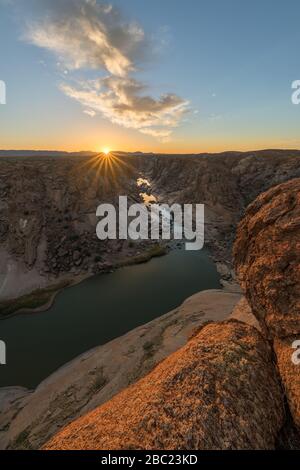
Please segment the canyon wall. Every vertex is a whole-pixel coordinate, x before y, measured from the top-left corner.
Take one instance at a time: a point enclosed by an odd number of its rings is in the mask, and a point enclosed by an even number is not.
[[[300,336],[300,179],[298,178],[275,187],[258,197],[248,208],[245,216],[238,229],[234,250],[236,270],[242,287],[262,330],[273,346],[277,360],[277,364],[293,420],[296,426],[300,431],[300,362],[299,358]]]
[[[215,259],[220,264],[224,279],[232,277],[232,263],[231,252],[236,226],[246,206],[261,192],[274,185],[300,175],[300,153],[296,151],[265,151],[248,153],[231,152],[216,155],[178,156],[132,154],[116,154],[109,159],[98,156],[77,155],[20,157],[2,157],[0,161],[0,301],[14,299],[39,289],[71,282],[82,276],[88,276],[104,270],[126,258],[134,257],[138,252],[145,251],[148,245],[118,241],[100,242],[96,236],[96,209],[100,203],[106,202],[118,205],[118,195],[127,195],[130,202],[140,202],[139,188],[136,183],[138,177],[147,177],[151,183],[151,189],[159,202],[172,203],[204,203],[206,208],[206,243]]]
[[[47,380],[33,393],[23,390],[12,390],[3,394],[6,411],[1,420],[0,446],[11,448],[37,448],[63,426],[75,420],[48,443],[45,448],[104,448],[113,446],[127,448],[129,441],[125,439],[130,430],[130,441],[133,447],[148,448],[245,448],[299,447],[299,413],[300,405],[299,366],[292,362],[293,342],[299,338],[299,209],[300,179],[293,179],[262,194],[250,205],[238,227],[234,249],[235,267],[247,300],[239,295],[223,291],[212,291],[195,296],[180,308],[108,344],[87,353],[59,371]],[[280,155],[266,161],[258,158],[263,174],[272,169],[274,178],[285,178],[298,171],[299,157],[289,158]],[[155,182],[161,173],[150,174],[164,157],[156,157],[152,169],[149,160],[145,169],[138,156],[136,166]],[[168,191],[165,183],[165,197],[170,203],[180,199],[181,191],[174,188],[175,182],[169,182]],[[240,155],[231,161],[234,168],[245,165]],[[143,424],[149,432],[145,434],[134,431],[140,427],[141,416],[145,416]],[[227,319],[232,311],[231,319],[219,324],[205,323]],[[280,166],[274,163],[278,158],[285,171],[280,177]],[[107,419],[110,423],[110,445],[107,439]],[[246,156],[247,162],[257,162],[256,157]],[[174,166],[187,164],[174,158]],[[118,423],[111,424],[117,410]],[[39,419],[35,420],[33,410],[38,411]],[[135,371],[131,381],[129,371]],[[193,338],[183,346],[191,334]],[[134,423],[128,431],[127,423]],[[124,356],[128,364],[124,369]],[[246,205],[246,188],[243,201]],[[163,419],[158,420],[158,410]]]
[[[105,404],[67,426],[46,444],[45,449],[248,449],[273,449],[285,440],[285,445],[292,447],[296,436],[299,446],[300,414],[300,365],[293,360],[293,343],[300,336],[300,314],[299,305],[300,265],[299,249],[300,231],[299,215],[300,205],[300,179],[295,179],[271,189],[257,198],[249,207],[243,220],[239,225],[234,250],[236,270],[249,305],[244,302],[239,306],[245,310],[247,323],[234,319],[219,323],[204,325],[185,346],[158,365],[150,374],[122,392]],[[249,324],[249,314],[255,316],[258,323]]]

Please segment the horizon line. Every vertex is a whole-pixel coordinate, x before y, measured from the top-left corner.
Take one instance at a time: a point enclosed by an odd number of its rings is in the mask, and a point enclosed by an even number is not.
[[[228,149],[217,152],[210,151],[192,152],[183,152],[178,153],[174,152],[168,152],[138,151],[140,150],[133,151],[115,150],[111,150],[110,153],[136,154],[153,155],[207,155],[205,154],[221,155],[225,153],[234,153],[241,154],[246,153],[269,152],[273,151],[282,152],[300,152],[300,148],[288,148],[268,147],[266,148],[253,149],[245,150],[238,150]],[[88,154],[93,155],[102,154],[98,151],[86,150],[79,150],[71,151],[52,149],[53,150],[47,149],[48,150],[42,149],[0,149],[0,155],[5,153],[9,154],[16,153],[37,153],[41,154],[43,153],[47,154],[52,153],[69,155],[80,154]],[[11,155],[1,155],[3,156],[9,156]]]

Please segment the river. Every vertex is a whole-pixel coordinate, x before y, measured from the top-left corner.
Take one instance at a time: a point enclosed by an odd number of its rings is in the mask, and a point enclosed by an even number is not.
[[[0,337],[7,345],[7,365],[0,367],[0,386],[24,386],[32,389],[57,369],[85,351],[109,341],[140,325],[148,322],[180,305],[184,299],[201,290],[220,288],[218,273],[206,250],[198,251],[187,251],[183,250],[172,250],[168,255],[153,259],[148,263],[125,267],[109,274],[97,275],[63,291],[58,295],[52,307],[46,312],[31,314],[19,314],[0,322]]]

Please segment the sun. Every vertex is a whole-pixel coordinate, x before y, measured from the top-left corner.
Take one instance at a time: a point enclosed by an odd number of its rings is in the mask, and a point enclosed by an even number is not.
[[[107,147],[105,147],[103,148],[103,152],[105,155],[109,155],[110,151],[111,150]]]

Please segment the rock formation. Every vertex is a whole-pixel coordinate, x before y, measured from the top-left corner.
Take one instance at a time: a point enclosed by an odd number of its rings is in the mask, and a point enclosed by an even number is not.
[[[294,422],[300,428],[300,365],[293,358],[300,344],[293,343],[300,340],[300,179],[294,179],[271,189],[257,198],[248,208],[245,217],[239,226],[234,250],[236,268],[242,286],[253,311],[266,335],[272,339],[277,359],[278,367]]]
[[[270,337],[283,337],[300,333],[300,179],[295,179],[271,189],[257,198],[248,208],[245,217],[240,224],[234,249],[235,264],[239,279],[254,313]]]
[[[109,163],[101,156],[65,156],[59,157],[39,157],[1,158],[0,166],[0,300],[13,300],[37,290],[59,283],[104,271],[113,263],[117,264],[123,258],[136,255],[137,251],[142,249],[143,243],[134,243],[129,247],[126,240],[99,241],[96,235],[96,212],[98,205],[104,202],[118,204],[119,194],[128,196],[129,203],[139,201],[139,190],[136,184],[139,173],[138,165],[130,164],[125,156],[121,159],[112,157]]]
[[[261,332],[261,328],[259,323],[255,316],[254,316],[250,306],[245,297],[243,296],[233,310],[230,316],[231,319],[235,319],[243,322],[253,326],[259,330]]]
[[[274,348],[276,355],[278,367],[282,382],[284,386],[293,421],[300,431],[300,362],[294,363],[292,359],[295,352],[293,346],[293,342],[300,339],[300,331],[297,336],[284,338],[275,338],[274,343]]]
[[[0,172],[0,300],[10,300],[60,282],[71,281],[105,270],[107,266],[117,264],[121,259],[136,255],[137,251],[145,250],[149,246],[129,245],[126,241],[115,241],[100,243],[95,234],[97,220],[95,215],[97,206],[103,202],[117,204],[119,195],[128,195],[132,202],[139,201],[139,189],[136,183],[138,177],[144,176],[150,180],[153,192],[162,203],[205,203],[205,209],[206,243],[224,273],[223,280],[228,286],[233,276],[231,253],[236,227],[247,204],[263,191],[276,184],[300,175],[300,164],[299,151],[265,151],[248,153],[229,152],[215,155],[179,156],[132,154],[119,154],[108,164],[98,156],[76,155],[37,155],[30,157],[1,157]]]
[[[101,407],[71,424],[55,436],[44,448],[48,449],[148,449],[161,450],[177,449],[272,449],[284,419],[283,400],[280,384],[272,363],[271,349],[256,329],[236,320],[230,320],[217,324],[213,323],[203,327],[200,332],[181,349],[167,358],[143,379],[125,390]]]
[[[45,380],[33,391],[21,388],[0,388],[0,449],[38,449],[60,429],[76,419],[106,402],[119,392],[140,379],[148,373],[160,362],[184,345],[199,327],[209,321],[221,321],[227,319],[240,298],[240,294],[233,293],[222,290],[210,290],[200,292],[185,300],[183,304],[174,310],[111,341],[86,352],[61,368]]]
[[[282,433],[295,436],[295,431],[291,432],[292,424],[287,421],[289,414],[284,412],[284,401],[280,380],[282,381],[293,420],[296,426],[300,427],[300,366],[292,361],[293,342],[300,335],[299,308],[299,239],[300,178],[275,187],[258,197],[247,209],[245,217],[239,226],[234,251],[237,272],[249,304],[243,298],[231,317],[243,318],[254,326],[235,320],[205,326],[181,349],[166,359],[147,376],[89,414],[74,422],[57,434],[44,448],[51,449],[172,449],[245,449],[274,448],[280,441]],[[277,361],[277,368],[274,363],[274,350]],[[257,318],[259,325],[254,321],[252,314]]]
[[[150,177],[157,192],[166,203],[205,202],[207,209],[207,239],[224,281],[230,282],[232,275],[230,251],[236,225],[246,205],[262,191],[275,184],[290,180],[271,189],[257,198],[247,209],[245,217],[239,226],[234,250],[237,273],[246,296],[232,313],[231,320],[216,324],[201,325],[205,319],[195,302],[189,323],[177,312],[156,321],[149,330],[149,342],[140,334],[137,351],[130,350],[138,338],[128,335],[120,349],[130,359],[134,353],[147,367],[134,369],[134,377],[129,381],[118,371],[117,384],[99,364],[99,352],[89,352],[70,366],[66,374],[61,370],[48,382],[30,396],[22,389],[3,397],[11,406],[1,422],[0,437],[7,448],[27,448],[41,444],[63,425],[68,425],[44,446],[50,449],[126,449],[131,448],[156,449],[270,449],[277,446],[283,424],[287,427],[282,382],[294,422],[300,429],[300,367],[292,362],[293,342],[300,339],[299,316],[299,238],[300,218],[299,209],[300,179],[291,180],[292,176],[300,176],[300,155],[290,156],[283,152],[269,152],[249,154],[236,153],[198,157],[134,156],[130,162],[130,173],[116,191],[95,193],[95,188],[77,168],[78,161],[64,160],[58,165],[59,178],[50,182],[51,191],[45,192],[46,185],[40,187],[42,196],[37,203],[35,191],[25,177],[26,195],[33,203],[28,214],[23,214],[25,207],[16,205],[13,213],[9,209],[11,189],[19,184],[8,166],[2,167],[2,176],[9,173],[9,177],[0,179],[0,190],[3,194],[0,225],[1,252],[32,270],[38,267],[41,272],[61,276],[67,271],[83,272],[95,253],[91,246],[82,252],[75,246],[80,232],[80,241],[93,232],[92,209],[97,200],[107,193],[113,201],[119,191],[129,190],[133,201],[138,195],[132,184],[139,173]],[[89,396],[80,385],[87,377],[82,371],[80,361],[91,365]],[[61,219],[61,208],[51,213],[54,195],[58,209],[62,203],[68,205],[63,209],[71,213],[71,220]],[[48,161],[46,172],[44,162],[35,168],[42,182],[53,164]],[[227,293],[232,308],[215,320],[226,318],[239,298],[239,294]],[[65,223],[66,236],[57,247],[56,235]],[[28,417],[37,406],[42,419],[32,423]],[[105,246],[102,255],[116,253],[120,248]],[[48,402],[51,386],[60,388],[54,399]],[[215,312],[215,302],[218,297],[214,292],[208,311]],[[49,212],[41,219],[43,201],[47,201]],[[86,191],[88,196],[81,203],[76,197]],[[113,343],[102,347],[101,352],[109,353]],[[188,330],[192,337],[185,346],[175,352],[186,341]],[[66,167],[68,176],[68,190],[64,190]],[[26,170],[30,176],[33,169],[29,160]],[[200,330],[192,333],[190,326],[200,326]],[[158,332],[161,349],[155,344]],[[152,372],[147,373],[162,359]],[[121,393],[111,397],[128,385]]]

